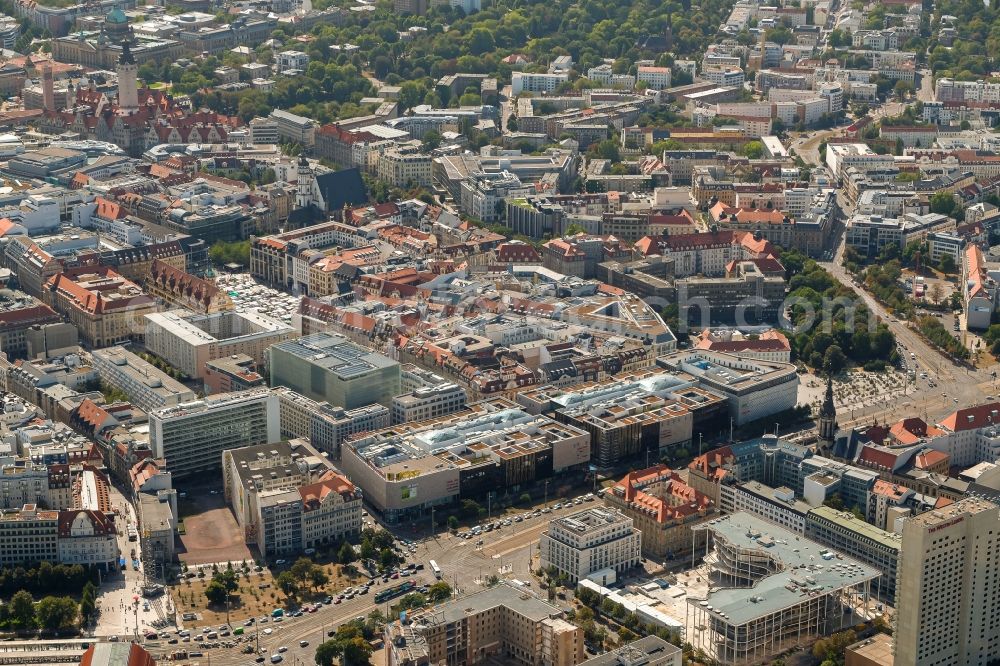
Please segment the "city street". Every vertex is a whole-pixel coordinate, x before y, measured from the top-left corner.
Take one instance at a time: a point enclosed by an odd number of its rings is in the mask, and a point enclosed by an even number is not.
[[[893,333],[910,363],[915,364],[917,373],[926,372],[936,385],[933,389],[927,385],[927,380],[917,379],[919,389],[916,393],[853,411],[853,419],[843,418],[851,412],[841,407],[840,427],[858,424],[870,423],[874,420],[885,423],[909,416],[919,416],[932,422],[955,410],[959,406],[965,407],[985,402],[987,395],[996,394],[991,374],[981,370],[974,370],[956,365],[927,343],[903,321],[893,316],[865,290],[854,285],[852,277],[842,265],[845,238],[841,235],[832,261],[819,263],[849,289],[874,313],[885,322]],[[908,357],[912,353],[915,358]]]
[[[116,487],[110,485],[110,501],[117,515],[118,543],[120,554],[126,561],[125,569],[103,579],[99,591],[97,602],[99,612],[94,633],[99,636],[118,636],[124,641],[155,628],[155,623],[166,622],[168,617],[168,599],[162,595],[152,599],[144,599],[141,594],[144,577],[141,563],[139,571],[133,568],[131,555],[133,551],[139,556],[139,541],[128,541],[128,525],[136,525],[135,510]]]
[[[344,622],[359,617],[365,617],[377,607],[388,616],[391,605],[399,599],[376,606],[373,596],[385,587],[398,584],[404,580],[413,580],[418,585],[435,583],[435,578],[426,563],[434,559],[442,570],[442,578],[461,594],[473,593],[492,575],[530,582],[537,592],[537,582],[530,576],[529,557],[533,556],[537,568],[537,540],[552,518],[597,505],[597,501],[575,505],[570,504],[558,510],[506,526],[469,540],[459,538],[445,531],[416,543],[416,552],[406,556],[408,561],[425,564],[425,569],[406,579],[393,580],[373,586],[369,594],[358,596],[335,605],[324,605],[316,613],[306,613],[297,618],[287,617],[280,622],[255,623],[241,639],[230,638],[225,640],[238,640],[236,647],[203,650],[205,658],[193,658],[178,663],[209,663],[221,665],[241,666],[253,662],[254,656],[241,653],[245,645],[260,646],[261,654],[268,658],[284,646],[288,650],[282,654],[284,662],[293,665],[313,664],[315,647],[326,638],[327,632]],[[164,640],[150,643],[149,649],[155,654],[168,655],[178,650],[199,651],[199,644],[194,641],[169,646]],[[201,632],[201,625],[185,626],[194,635]],[[403,529],[391,530],[402,538],[410,538]],[[243,620],[233,619],[233,626],[243,626]],[[309,641],[306,647],[299,646],[302,640]],[[475,545],[481,539],[483,546]],[[494,521],[504,516],[494,516]]]

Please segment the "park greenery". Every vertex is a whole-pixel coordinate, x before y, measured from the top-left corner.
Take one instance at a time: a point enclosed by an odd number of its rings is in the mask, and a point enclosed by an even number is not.
[[[935,346],[943,350],[953,357],[960,359],[967,359],[970,355],[968,348],[957,338],[952,335],[944,326],[939,319],[932,316],[923,316],[917,320],[917,328],[925,338]]]
[[[362,560],[374,563],[383,572],[391,569],[403,561],[394,548],[393,537],[388,531],[365,528],[361,534],[361,541],[358,553]]]
[[[385,623],[386,619],[381,612],[375,610],[366,618],[356,618],[339,626],[336,630],[331,632],[331,638],[318,646],[315,655],[315,663],[319,666],[332,666],[339,662],[340,666],[363,666],[369,664],[373,649],[370,641],[377,637]]]
[[[50,634],[62,634],[76,632],[80,612],[77,602],[69,596],[45,596],[36,603],[29,591],[22,590],[15,593],[7,604],[0,606],[0,626],[20,633],[39,631]]]
[[[300,557],[289,569],[280,573],[275,581],[279,589],[289,598],[295,597],[304,591],[314,592],[323,588],[329,581],[329,577],[325,569],[321,566],[316,564],[308,557]],[[344,543],[351,551],[353,557],[353,549],[350,545]]]
[[[236,573],[231,567],[214,572],[211,582],[206,586],[205,595],[210,605],[218,606],[225,605],[227,600],[232,601],[232,596],[239,588],[238,579]]]
[[[788,334],[794,358],[815,370],[837,374],[853,363],[874,371],[884,370],[887,362],[896,363],[895,337],[883,322],[869,326],[870,311],[855,295],[852,290],[838,281],[817,263],[795,250],[783,250],[780,254],[789,282],[789,309],[787,315],[792,327]]]
[[[98,579],[98,573],[81,565],[57,564],[42,562],[36,566],[30,567],[19,566],[0,570],[0,597],[7,598],[19,591],[26,591],[33,594],[42,595],[62,593],[68,590],[83,590],[89,582],[92,586]]]
[[[224,266],[227,264],[238,264],[245,267],[249,266],[250,260],[250,245],[249,241],[217,241],[209,248],[209,257],[212,263],[217,266]]]
[[[190,95],[195,105],[248,120],[278,107],[325,122],[361,115],[372,111],[360,101],[373,95],[380,83],[401,86],[399,100],[401,112],[423,103],[439,106],[479,105],[479,91],[475,87],[456,92],[435,84],[440,77],[458,72],[496,74],[501,85],[509,83],[513,69],[501,60],[517,52],[532,61],[527,71],[545,71],[550,60],[559,55],[571,55],[577,63],[575,69],[582,72],[611,58],[615,72],[634,72],[634,61],[649,55],[638,46],[646,35],[663,35],[669,25],[672,32],[672,53],[657,56],[656,65],[670,65],[673,57],[698,55],[732,5],[726,0],[702,0],[697,12],[690,12],[689,0],[661,2],[598,0],[581,4],[565,0],[523,3],[514,8],[500,2],[466,17],[461,10],[446,6],[433,7],[422,17],[393,12],[392,3],[382,0],[371,13],[342,12],[343,22],[322,21],[310,30],[311,42],[296,46],[307,53],[311,60],[301,76],[279,78],[269,93],[254,88],[235,91],[212,90],[215,69],[222,65],[238,67],[249,60],[231,52],[182,65],[168,61],[146,63],[138,68],[143,81],[171,83],[173,93]],[[271,47],[262,45],[254,51],[253,61],[270,64],[275,56]],[[578,90],[592,83],[574,76],[564,87]],[[293,35],[278,28],[272,38],[285,45]],[[352,54],[330,48],[347,42],[358,47]],[[323,8],[329,0],[318,0],[313,6]],[[426,30],[406,33],[412,27]],[[400,33],[409,34],[404,42]]]
[[[592,645],[601,646],[608,640],[608,627],[617,627],[618,641],[624,642],[634,640],[642,636],[655,635],[677,646],[682,647],[684,663],[692,663],[692,660],[703,660],[704,655],[694,650],[690,644],[681,642],[679,635],[666,628],[643,623],[635,613],[629,611],[621,605],[591,590],[579,587],[574,593],[580,605],[568,615],[569,619],[584,631],[585,640]]]

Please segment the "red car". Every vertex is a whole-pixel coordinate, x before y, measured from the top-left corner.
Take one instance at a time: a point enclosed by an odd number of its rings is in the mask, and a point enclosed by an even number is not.
[[[394,580],[399,578],[399,574],[397,573],[393,573],[390,578]]]

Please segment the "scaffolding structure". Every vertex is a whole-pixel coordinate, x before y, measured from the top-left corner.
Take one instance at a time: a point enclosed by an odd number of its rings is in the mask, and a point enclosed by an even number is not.
[[[710,571],[710,588],[705,598],[688,597],[686,612],[689,642],[722,664],[737,666],[762,662],[792,647],[810,643],[818,638],[850,627],[870,617],[871,582],[881,575],[878,570],[846,557],[779,526],[741,512],[696,526],[707,531],[705,561]]]

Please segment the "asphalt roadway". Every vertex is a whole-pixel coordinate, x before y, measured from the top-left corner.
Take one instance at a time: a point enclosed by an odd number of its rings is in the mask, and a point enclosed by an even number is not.
[[[419,541],[406,535],[405,530],[393,529],[393,533],[416,542],[417,552],[407,555],[407,561],[423,563],[426,568],[408,579],[393,580],[373,586],[371,592],[337,604],[325,605],[317,612],[296,618],[286,618],[280,623],[269,622],[244,629],[247,633],[236,647],[204,650],[203,656],[174,662],[178,664],[194,664],[228,666],[244,666],[252,663],[256,656],[241,653],[241,649],[248,643],[255,646],[259,639],[260,653],[269,665],[271,655],[278,654],[279,647],[287,647],[281,663],[293,666],[313,665],[316,645],[326,640],[326,632],[345,622],[360,616],[365,617],[378,607],[388,616],[390,605],[399,599],[376,606],[373,595],[387,586],[411,580],[419,584],[432,584],[435,580],[427,561],[434,559],[442,571],[442,578],[462,595],[478,591],[489,575],[528,581],[538,591],[537,582],[529,573],[529,555],[534,557],[534,566],[538,567],[537,540],[553,517],[565,515],[599,503],[596,501],[570,506],[489,532],[471,540],[461,539],[444,531]],[[161,643],[149,649],[155,654],[169,655],[177,650],[198,650],[198,643],[192,642],[173,645]],[[191,626],[192,635],[201,631],[201,626]],[[307,647],[299,647],[302,640],[308,641]],[[241,626],[243,621],[234,621],[233,626]],[[480,538],[483,542],[482,546],[475,545]],[[263,632],[269,628],[273,631],[268,635]]]

